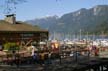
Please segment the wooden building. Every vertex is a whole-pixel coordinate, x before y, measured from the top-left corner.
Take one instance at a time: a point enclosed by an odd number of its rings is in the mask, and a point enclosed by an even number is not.
[[[14,14],[10,15],[7,15],[5,19],[6,20],[0,20],[0,45],[2,45],[7,42],[14,42],[30,44],[31,42],[35,42],[38,43],[40,41],[44,41],[48,40],[48,31],[43,29],[38,28],[40,27],[33,26],[24,22],[16,21],[16,18]]]

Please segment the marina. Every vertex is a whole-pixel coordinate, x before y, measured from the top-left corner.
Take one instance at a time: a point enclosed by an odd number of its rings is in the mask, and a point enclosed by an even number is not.
[[[14,55],[10,56],[9,54],[2,57],[1,55],[0,57],[1,61],[0,64],[1,62],[0,68],[1,66],[1,71],[3,70],[8,71],[7,69],[8,69],[9,67],[10,71],[15,71],[13,70],[20,71],[30,71],[32,68],[32,71],[60,71],[58,70],[65,71],[107,71],[108,69],[108,59],[107,54],[108,56],[108,51],[107,47],[101,47],[103,46],[99,47],[98,45],[99,49],[99,52],[97,53],[98,55],[95,54],[95,50],[92,50],[94,51],[88,49],[88,45],[90,44],[85,44],[81,42],[75,42],[78,44],[65,44],[65,46],[61,45],[60,47],[60,44],[55,46],[54,45],[52,49],[50,49],[51,53],[51,56],[50,61],[48,57],[47,57],[49,53],[48,51],[41,52],[37,50],[36,51],[37,54],[38,52],[39,58],[38,57],[39,60],[34,61],[31,55],[32,54],[26,54],[29,52],[20,52],[20,50],[18,54],[16,51],[15,58],[12,56]],[[42,62],[41,57],[42,54],[44,54],[44,62]],[[57,41],[53,41],[53,44],[52,43],[51,41],[51,46],[56,42],[57,45]],[[40,47],[44,47],[42,46],[46,44],[44,43],[42,43],[42,41]],[[51,61],[50,63],[48,62]],[[43,48],[42,50],[44,50]],[[57,49],[54,49],[55,48]]]
[[[73,0],[68,1],[64,0],[38,0],[40,1],[32,0],[2,0],[4,1],[0,1],[0,31],[0,71],[108,71],[108,5],[104,5],[107,4],[108,4],[107,0],[103,5],[104,2],[100,1],[82,1],[78,0],[72,1]],[[20,6],[18,5],[23,3],[27,3],[25,4]],[[3,16],[2,18],[1,12],[3,12]],[[16,6],[19,6],[19,8],[16,8]],[[20,14],[20,11],[24,11],[22,12]],[[4,9],[3,11],[1,10]]]

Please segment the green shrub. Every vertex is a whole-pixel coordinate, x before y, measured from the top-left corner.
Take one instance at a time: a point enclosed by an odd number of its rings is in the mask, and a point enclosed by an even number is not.
[[[20,49],[20,48],[16,43],[12,42],[9,42],[4,44],[4,49],[3,50],[11,51],[15,51]]]

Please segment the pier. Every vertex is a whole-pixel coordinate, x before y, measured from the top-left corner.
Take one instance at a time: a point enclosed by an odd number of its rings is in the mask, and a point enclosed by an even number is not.
[[[52,60],[52,63],[50,64],[46,63],[46,60],[44,64],[45,65],[37,64],[36,62],[36,64],[28,62],[28,61],[32,61],[31,60],[30,58],[32,57],[24,57],[26,58],[22,58],[20,59],[21,63],[17,65],[13,63],[12,65],[8,64],[5,64],[1,63],[0,67],[0,71],[108,71],[108,58],[93,57],[88,57],[90,58],[86,57],[78,57],[77,61],[73,58],[72,57],[62,58],[60,63],[60,59],[59,58],[57,59]]]

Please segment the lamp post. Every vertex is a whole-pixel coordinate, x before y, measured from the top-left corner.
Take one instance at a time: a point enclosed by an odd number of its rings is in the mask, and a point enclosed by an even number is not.
[[[20,47],[18,47],[18,57],[17,61],[18,59],[17,66],[18,68],[19,66],[20,59],[19,61],[20,54],[19,53]]]
[[[78,61],[77,50],[76,43],[74,43],[75,49],[75,60],[77,64]]]
[[[60,46],[58,46],[59,50],[60,62],[61,65],[61,50]]]
[[[13,47],[12,48],[13,60],[14,61],[13,64],[16,60],[16,56],[15,53],[17,52],[15,50],[17,48]],[[14,48],[15,48],[15,49],[14,49]]]
[[[72,51],[74,51],[73,55],[75,59],[76,64],[78,60],[77,52],[76,41],[74,43],[74,50]]]

